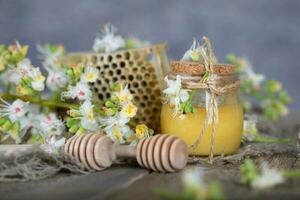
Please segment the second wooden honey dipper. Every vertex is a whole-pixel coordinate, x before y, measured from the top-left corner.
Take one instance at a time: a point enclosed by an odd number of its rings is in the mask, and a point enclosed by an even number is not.
[[[174,172],[183,169],[187,163],[188,153],[187,145],[182,140],[170,135],[158,135],[143,139],[134,147],[127,145],[117,145],[107,136],[101,133],[91,133],[80,136],[74,136],[67,140],[65,147],[65,153],[66,153],[74,157],[81,162],[82,162],[85,167],[96,170],[102,170],[112,165],[112,164],[116,158],[136,158],[140,166],[159,172]]]

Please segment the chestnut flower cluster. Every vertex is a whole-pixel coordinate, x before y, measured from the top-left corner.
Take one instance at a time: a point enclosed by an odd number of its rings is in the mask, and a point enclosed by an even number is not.
[[[46,92],[45,82],[46,78],[41,72],[40,68],[33,66],[30,60],[26,56],[28,50],[28,46],[22,46],[18,41],[9,46],[1,45],[0,50],[0,58],[1,80],[6,89],[6,90],[1,93],[0,98],[1,102],[0,107],[0,139],[1,143],[42,143],[48,146],[46,151],[51,152],[56,151],[52,147],[60,143],[64,143],[64,139],[63,135],[65,128],[63,121],[58,118],[55,112],[51,110],[45,110],[43,105],[50,104],[41,98]]]
[[[241,81],[241,85],[240,89],[242,97],[242,101],[244,109],[247,113],[251,113],[257,111],[259,111],[266,119],[275,120],[279,117],[287,115],[289,111],[287,106],[291,101],[291,99],[286,90],[285,91],[280,82],[272,79],[268,79],[262,74],[255,73],[251,64],[247,59],[238,57],[231,53],[227,55],[227,59],[228,63],[235,64],[237,68]],[[256,101],[251,101],[251,97],[255,97]]]
[[[69,66],[61,64],[60,60],[65,53],[63,46],[47,44],[36,46],[40,54],[39,56],[43,61],[43,70],[32,65],[31,61],[26,56],[29,46],[23,46],[17,42],[9,46],[0,45],[0,64],[1,80],[5,86],[6,90],[0,93],[0,143],[38,143],[43,144],[41,148],[50,153],[58,153],[58,150],[64,145],[66,138],[73,134],[83,134],[95,131],[102,131],[114,140],[120,143],[127,143],[135,146],[139,140],[152,135],[153,131],[144,124],[135,125],[134,118],[137,113],[137,108],[133,102],[133,97],[127,86],[120,83],[113,84],[111,88],[112,92],[111,99],[105,102],[97,102],[93,101],[93,94],[90,88],[90,84],[94,83],[99,76],[99,71],[93,66],[83,66],[81,63]],[[68,111],[65,113],[61,113],[62,109]],[[45,77],[41,72],[45,72]]]

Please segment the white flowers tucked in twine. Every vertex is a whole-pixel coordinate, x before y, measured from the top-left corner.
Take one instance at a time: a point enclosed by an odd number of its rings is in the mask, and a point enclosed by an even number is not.
[[[167,84],[167,88],[162,92],[166,95],[167,99],[167,102],[171,108],[174,108],[174,115],[183,113],[183,110],[181,109],[180,108],[181,103],[185,103],[189,99],[189,95],[188,90],[182,88],[181,83],[181,77],[182,76],[178,75],[176,76],[176,80],[169,80],[168,77],[165,77],[165,80]]]

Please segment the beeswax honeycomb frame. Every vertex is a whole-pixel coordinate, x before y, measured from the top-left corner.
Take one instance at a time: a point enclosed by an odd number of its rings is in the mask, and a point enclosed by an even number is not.
[[[128,88],[134,97],[134,102],[138,107],[138,112],[136,118],[139,123],[144,123],[158,132],[160,125],[161,95],[161,91],[163,86],[163,79],[169,70],[169,64],[166,52],[167,45],[163,43],[161,44],[153,45],[141,48],[137,48],[108,53],[95,53],[89,52],[69,53],[63,58],[63,62],[69,64],[76,64],[80,62],[84,64],[84,66],[95,66],[99,71],[99,76],[96,82],[91,84],[91,88],[93,92],[94,100],[104,101],[110,98],[109,84],[120,81],[128,84]]]

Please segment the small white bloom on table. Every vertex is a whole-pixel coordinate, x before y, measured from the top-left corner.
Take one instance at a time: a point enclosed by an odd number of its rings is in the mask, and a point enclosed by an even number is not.
[[[283,183],[284,181],[284,177],[282,172],[276,169],[267,167],[266,163],[265,162],[262,166],[262,171],[261,175],[258,176],[252,181],[251,186],[252,188],[260,190],[263,189],[271,188],[272,187]]]
[[[201,170],[202,169],[196,168],[195,169],[187,170],[183,173],[183,175],[182,179],[184,187],[189,191],[202,191],[205,189],[205,185],[203,181],[203,174]]]

